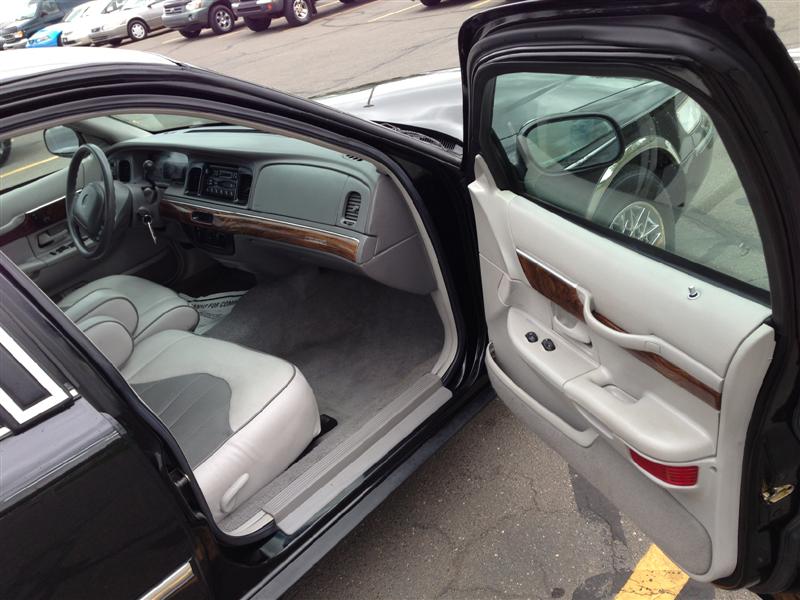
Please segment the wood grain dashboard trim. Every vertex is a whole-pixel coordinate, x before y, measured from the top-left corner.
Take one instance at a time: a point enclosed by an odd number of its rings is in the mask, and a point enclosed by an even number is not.
[[[66,213],[65,198],[62,197],[25,213],[23,220],[15,227],[0,235],[0,246],[4,246],[12,242],[51,226],[66,219]]]
[[[578,293],[575,285],[517,250],[518,259],[529,284],[538,292],[577,318],[583,321],[583,302]],[[721,409],[721,392],[715,390],[681,368],[657,354],[643,351],[627,350],[635,357],[716,410]],[[624,329],[603,315],[593,311],[594,317],[608,327],[620,332],[627,333]]]
[[[360,242],[357,238],[256,215],[251,215],[203,205],[196,205],[164,198],[160,203],[160,213],[163,217],[173,219],[185,224],[221,231],[226,233],[250,236],[288,244],[307,249],[319,251],[345,259],[353,263],[357,262]],[[192,217],[197,213],[203,213],[212,217],[211,222],[200,221]]]

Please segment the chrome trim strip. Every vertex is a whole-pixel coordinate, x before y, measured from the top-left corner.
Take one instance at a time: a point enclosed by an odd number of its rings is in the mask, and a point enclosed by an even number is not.
[[[606,169],[596,185],[584,216],[585,218],[592,219],[606,190],[610,187],[614,177],[628,164],[641,153],[648,150],[657,149],[667,152],[679,167],[682,161],[677,151],[669,140],[659,136],[650,135],[639,138],[628,145],[625,149],[622,157]]]
[[[186,202],[182,199],[173,201],[172,197],[165,197],[165,200],[176,205],[181,205],[199,210],[209,211],[210,210],[226,214],[259,220],[270,223],[312,231],[334,236],[342,239],[354,241],[360,246],[361,242],[359,238],[354,237],[328,230],[267,217],[265,217],[248,212],[241,212],[217,207],[216,205],[212,206],[198,205],[190,202]]]
[[[45,203],[35,208],[29,210],[24,213],[25,215],[29,215],[34,213],[44,208],[56,203],[61,202],[67,200],[65,195]],[[76,195],[78,194],[80,190],[76,190]]]
[[[28,371],[50,395],[27,409],[22,408],[0,387],[0,404],[19,424],[23,424],[70,398],[69,394],[50,377],[27,353],[23,348],[18,345],[4,329],[0,328],[0,343],[24,369]]]
[[[544,263],[540,260],[532,257],[518,248],[515,248],[517,253],[546,271],[567,285],[577,290],[579,288],[578,284],[556,271],[551,267]]]
[[[163,581],[140,597],[140,600],[165,600],[169,598],[196,578],[191,562],[187,561],[163,580]]]

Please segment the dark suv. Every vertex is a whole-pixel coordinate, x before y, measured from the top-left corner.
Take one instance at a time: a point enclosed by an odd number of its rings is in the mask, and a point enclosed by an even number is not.
[[[74,7],[87,1],[85,0],[18,0],[9,7],[4,7],[4,13],[8,15],[9,20],[4,22],[0,30],[0,49],[26,48],[28,38],[41,29],[49,25],[60,22]]]
[[[197,38],[203,29],[210,28],[216,34],[224,34],[233,30],[236,19],[229,0],[177,0],[164,3],[163,18],[164,27],[178,30],[185,38]]]
[[[272,18],[283,16],[292,27],[306,24],[311,21],[316,12],[315,0],[273,0],[268,3],[259,2],[259,0],[243,0],[232,4],[235,14],[245,19],[245,23],[252,31],[264,31],[270,26]]]

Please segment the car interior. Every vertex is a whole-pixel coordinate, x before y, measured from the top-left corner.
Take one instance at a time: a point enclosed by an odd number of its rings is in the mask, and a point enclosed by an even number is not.
[[[232,536],[248,535],[273,522],[288,536],[300,531],[452,397],[442,380],[457,355],[455,317],[428,232],[408,193],[391,170],[369,158],[297,134],[217,121],[209,114],[116,114],[83,119],[37,132],[52,156],[70,157],[68,166],[4,191],[0,221],[0,248],[62,309],[121,373],[146,407],[169,429],[187,460],[218,526]],[[468,186],[476,228],[488,340],[486,368],[497,397],[693,577],[707,582],[730,574],[735,568],[745,434],[776,345],[764,253],[748,197],[726,145],[725,127],[673,90],[660,90],[658,108],[635,114],[638,134],[625,138],[618,123],[604,115],[541,115],[518,130],[515,153],[497,141],[517,118],[503,115],[528,99],[526,86],[497,86],[483,105],[495,113],[476,117],[482,151],[474,160],[474,179]],[[649,215],[669,224],[662,245],[630,232],[651,227]],[[679,149],[654,134],[660,121],[681,132]],[[613,228],[616,213],[632,215],[633,227]]]
[[[288,535],[299,529],[452,396],[440,380],[455,356],[455,325],[431,242],[409,197],[386,169],[365,158],[303,139],[189,115],[126,114],[94,117],[37,132],[51,152],[72,158],[69,166],[4,191],[0,220],[0,247],[76,324],[121,373],[145,405],[168,427],[184,454],[218,525],[231,535],[246,535],[273,521]]]

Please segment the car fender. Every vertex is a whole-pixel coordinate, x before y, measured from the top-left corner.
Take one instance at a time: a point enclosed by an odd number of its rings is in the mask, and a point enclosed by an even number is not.
[[[626,146],[621,158],[610,166],[606,168],[595,187],[587,209],[586,217],[590,219],[594,216],[605,193],[615,178],[625,166],[632,163],[646,152],[657,150],[664,152],[675,166],[680,166],[681,159],[673,144],[665,138],[657,135],[650,135],[638,138]]]

